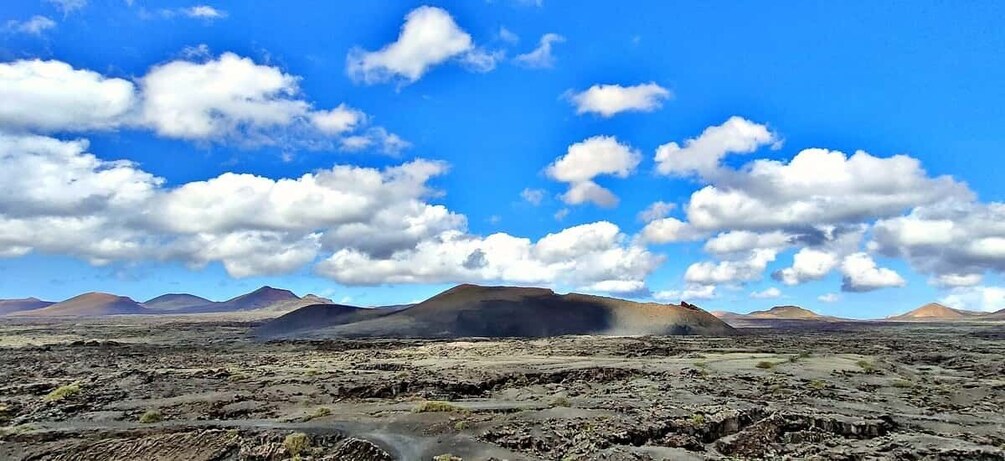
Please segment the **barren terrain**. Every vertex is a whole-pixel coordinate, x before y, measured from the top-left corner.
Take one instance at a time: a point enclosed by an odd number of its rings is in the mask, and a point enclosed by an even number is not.
[[[462,459],[628,460],[691,459],[926,459],[1005,460],[1005,333],[1001,325],[848,325],[825,332],[755,328],[729,338],[568,336],[542,339],[385,340],[335,340],[292,342],[256,342],[250,333],[254,322],[192,320],[181,317],[116,318],[50,321],[6,320],[0,323],[0,459],[25,460],[161,459],[216,460],[330,459],[335,460],[428,460],[447,453]]]

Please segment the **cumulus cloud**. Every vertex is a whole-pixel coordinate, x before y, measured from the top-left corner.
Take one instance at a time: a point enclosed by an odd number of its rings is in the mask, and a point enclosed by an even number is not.
[[[555,59],[552,53],[553,44],[565,42],[565,37],[554,33],[547,33],[540,38],[537,48],[527,53],[516,56],[513,60],[519,65],[530,68],[549,68],[554,66]]]
[[[719,260],[693,264],[685,280],[697,283],[743,283],[760,278],[760,272],[784,250],[796,248],[791,266],[774,272],[773,277],[789,286],[823,278],[832,271],[841,267],[845,291],[864,291],[906,284],[900,275],[889,269],[876,267],[869,253],[903,258],[932,276],[932,283],[945,287],[978,285],[984,272],[1005,270],[1005,233],[1000,223],[1005,221],[1004,205],[978,203],[969,187],[948,176],[930,176],[916,159],[903,154],[880,158],[860,150],[852,155],[825,149],[804,149],[788,161],[757,159],[736,168],[724,165],[726,155],[752,152],[763,146],[777,146],[780,138],[765,126],[735,116],[722,125],[709,127],[699,136],[681,144],[667,143],[656,150],[657,171],[666,175],[691,177],[705,184],[693,193],[683,209],[686,219],[664,218],[651,221],[641,232],[641,241],[656,243],[695,240],[712,235],[703,248]],[[867,234],[873,236],[870,242],[862,242]]]
[[[0,134],[0,256],[17,257],[34,251],[78,257],[99,265],[117,261],[180,261],[196,268],[217,261],[234,277],[288,273],[316,264],[318,272],[344,284],[406,283],[477,281],[565,284],[584,289],[617,292],[644,292],[645,278],[660,264],[661,258],[638,245],[611,223],[601,222],[572,227],[543,237],[537,241],[501,233],[485,237],[467,233],[465,217],[427,200],[435,195],[428,182],[446,173],[448,166],[441,162],[418,160],[382,169],[338,165],[294,178],[273,179],[254,175],[230,173],[170,187],[132,162],[103,160],[88,152],[87,141],[63,141],[44,136]]]
[[[676,204],[662,201],[658,201],[651,204],[644,210],[638,214],[638,219],[646,223],[667,217],[672,211],[676,209]]]
[[[347,57],[347,73],[353,80],[368,84],[380,83],[397,80],[406,83],[416,82],[431,68],[452,59],[458,59],[472,69],[481,72],[492,70],[501,54],[492,53],[476,47],[470,35],[459,26],[445,9],[423,5],[407,14],[397,40],[376,51],[368,51],[358,48],[351,50]]]
[[[781,291],[775,287],[770,287],[766,289],[761,291],[751,292],[749,296],[755,299],[768,299],[777,298],[782,295]]]
[[[135,87],[130,81],[116,78],[107,78],[95,72],[73,68],[68,64],[58,61],[25,60],[0,64],[0,100],[5,101],[0,106],[0,128],[15,131],[34,131],[43,132],[66,131],[78,131],[115,128],[121,124],[136,102]]]
[[[727,154],[751,153],[763,146],[779,143],[777,136],[765,126],[734,116],[721,125],[706,128],[700,136],[686,140],[683,147],[675,141],[657,147],[655,158],[657,172],[664,175],[682,176],[697,175],[703,177],[712,177],[719,171],[721,161]]]
[[[415,248],[395,252],[385,257],[378,257],[353,249],[340,250],[318,265],[318,272],[344,284],[419,283],[439,283],[463,281],[506,281],[518,283],[562,283],[585,289],[619,292],[635,292],[644,289],[644,279],[662,260],[639,246],[632,245],[618,227],[606,221],[572,227],[546,236],[536,242],[502,233],[480,237],[457,231],[444,232],[433,239],[422,241]]]
[[[823,278],[835,268],[836,268],[839,262],[839,258],[837,254],[827,251],[820,250],[812,248],[802,248],[793,256],[793,265],[775,273],[773,277],[787,285],[797,285],[812,280],[818,280]]]
[[[610,136],[595,136],[569,146],[567,153],[549,166],[545,172],[549,177],[558,181],[568,183],[570,187],[567,193],[562,196],[563,201],[568,204],[592,203],[604,207],[616,206],[619,200],[613,193],[595,183],[592,179],[602,175],[609,175],[624,178],[632,173],[641,160],[641,156],[638,151]]]
[[[876,223],[871,244],[877,251],[886,256],[904,258],[918,271],[933,275],[937,284],[948,286],[964,286],[979,284],[986,271],[1005,272],[1005,202],[980,203],[971,199],[919,207],[906,215],[881,220]]]
[[[251,59],[240,57],[232,53],[225,53],[217,59],[203,63],[184,61],[174,61],[154,67],[140,81],[143,93],[142,119],[159,134],[168,137],[197,140],[232,135],[245,127],[256,129],[288,125],[293,119],[305,115],[309,109],[309,103],[292,97],[297,93],[297,78],[273,67],[255,64]]]
[[[56,22],[47,17],[39,15],[36,15],[24,21],[10,20],[5,23],[4,29],[13,32],[39,36],[44,32],[57,26]]]
[[[939,301],[943,304],[952,308],[988,312],[994,312],[1005,308],[1005,287],[991,286],[973,286],[969,287],[960,287],[952,289],[948,295]]]
[[[860,222],[898,215],[913,207],[972,195],[966,186],[948,177],[930,178],[917,160],[904,155],[882,158],[860,151],[849,157],[840,152],[821,149],[805,149],[787,163],[771,160],[757,160],[713,185],[706,186],[693,194],[686,209],[690,223],[704,229],[740,229],[757,230],[778,228],[818,226]]]
[[[862,292],[891,287],[901,287],[906,285],[906,281],[897,273],[891,269],[879,267],[868,253],[861,252],[848,255],[841,264],[841,271],[844,277],[841,290],[851,292]]]
[[[705,285],[691,284],[680,290],[664,290],[653,293],[653,298],[663,302],[674,302],[701,299],[712,299],[716,297],[716,287],[713,285]]]
[[[577,114],[595,113],[608,118],[620,113],[629,111],[650,112],[660,108],[663,102],[670,97],[670,92],[654,82],[632,86],[623,86],[614,84],[594,85],[582,92],[569,95],[569,99],[576,108]]]
[[[760,248],[726,260],[715,262],[705,261],[692,264],[687,269],[684,276],[684,280],[689,283],[706,285],[725,284],[754,281],[760,279],[768,264],[776,259],[778,250],[767,248]]]
[[[386,153],[395,154],[410,146],[407,141],[379,126],[370,126],[366,114],[343,103],[330,110],[316,109],[299,94],[298,77],[271,66],[261,65],[232,53],[225,53],[214,59],[207,59],[208,48],[200,46],[195,55],[156,66],[138,80],[139,88],[128,80],[110,77],[89,70],[77,69],[61,61],[24,60],[0,64],[0,98],[6,102],[0,106],[0,130],[11,132],[53,133],[121,129],[153,129],[159,136],[202,142],[232,142],[248,145],[270,144],[310,149],[328,148],[334,145],[350,150],[376,147]]]
[[[646,224],[641,233],[641,237],[644,242],[660,244],[696,240],[702,237],[702,233],[686,223],[676,218],[668,217],[667,218],[657,219]]]

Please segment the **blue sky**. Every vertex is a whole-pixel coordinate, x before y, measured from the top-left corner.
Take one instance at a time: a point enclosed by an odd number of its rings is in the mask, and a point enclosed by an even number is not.
[[[727,5],[702,2],[477,2],[170,2],[106,0],[22,1],[6,2],[0,13],[0,78],[11,103],[0,109],[1,172],[0,297],[64,298],[89,290],[111,291],[141,299],[180,290],[220,300],[267,284],[366,305],[412,302],[458,282],[523,284],[675,302],[683,298],[707,308],[744,311],[793,302],[832,315],[875,317],[902,312],[934,299],[971,310],[1005,308],[1001,271],[1005,269],[1005,193],[999,178],[1005,121],[1005,34],[999,23],[1005,9],[1000,2],[889,2],[737,2]],[[669,205],[642,220],[639,214],[658,201]]]

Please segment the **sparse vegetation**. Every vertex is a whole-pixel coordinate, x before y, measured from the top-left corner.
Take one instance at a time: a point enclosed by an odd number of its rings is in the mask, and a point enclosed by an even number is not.
[[[803,351],[799,353],[799,358],[803,359],[811,357],[813,355],[809,352],[807,351]]]
[[[697,361],[699,362],[695,362],[694,365],[697,368],[702,369],[706,369],[708,365],[706,362],[702,361]]]
[[[159,422],[163,420],[163,416],[159,411],[155,410],[148,410],[139,417],[139,422],[143,424],[150,424]]]
[[[856,362],[857,365],[866,373],[874,373],[878,371],[873,363],[863,359]]]
[[[289,434],[283,441],[283,447],[289,455],[297,458],[306,452],[310,445],[309,439],[307,434],[300,432]]]
[[[459,420],[461,421],[457,421],[454,425],[454,429],[457,431],[461,431],[466,430],[469,426],[468,422],[463,420]]]
[[[330,416],[332,413],[329,407],[319,407],[310,415],[308,419],[313,419],[325,417]]]
[[[770,369],[774,368],[775,364],[774,362],[768,361],[759,361],[756,365],[757,368],[762,369]]]
[[[706,420],[705,415],[701,413],[693,413],[690,418],[690,423],[695,426],[701,426],[705,424]]]
[[[553,407],[571,407],[571,403],[567,397],[560,396],[553,399],[550,404]]]
[[[420,404],[413,409],[414,413],[435,412],[468,413],[470,412],[466,409],[448,402],[439,401],[427,401]]]
[[[433,461],[463,461],[463,459],[461,458],[448,453],[449,454],[444,454],[438,455],[433,457]]]
[[[896,379],[892,384],[893,387],[898,388],[906,389],[907,388],[913,388],[914,384],[911,382],[907,380],[903,379]]]
[[[81,392],[81,387],[79,383],[76,382],[61,386],[52,391],[44,397],[44,400],[48,402],[53,402],[65,400],[78,394]]]

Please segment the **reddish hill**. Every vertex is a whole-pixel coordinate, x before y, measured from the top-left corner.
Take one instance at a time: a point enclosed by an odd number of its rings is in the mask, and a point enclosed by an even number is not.
[[[635,302],[613,298],[578,294],[559,295],[548,289],[515,287],[487,287],[472,285],[459,285],[409,308],[376,318],[299,332],[292,337],[417,337],[440,338],[465,337],[540,337],[575,334],[643,335],[648,334],[683,334],[728,335],[735,333],[734,329],[709,313],[694,306]]]
[[[138,303],[129,298],[105,293],[86,293],[43,308],[11,314],[11,316],[32,317],[65,317],[135,314],[146,314],[151,312]]]
[[[901,321],[944,321],[963,320],[977,318],[982,315],[977,312],[969,311],[951,308],[938,303],[929,303],[907,313],[895,316],[888,317],[888,320]]]
[[[33,297],[32,298],[16,299],[0,300],[0,316],[11,314],[18,312],[28,311],[43,308],[54,304],[53,302],[43,301]]]

